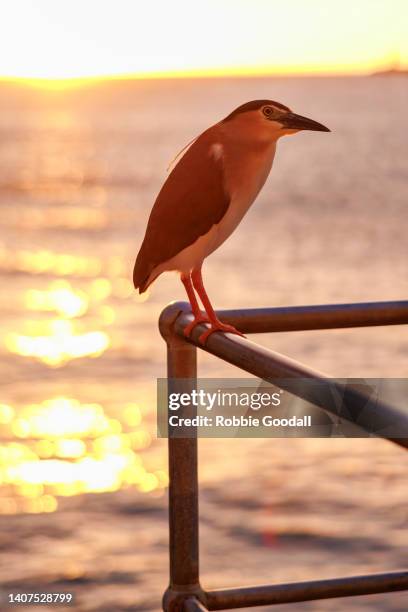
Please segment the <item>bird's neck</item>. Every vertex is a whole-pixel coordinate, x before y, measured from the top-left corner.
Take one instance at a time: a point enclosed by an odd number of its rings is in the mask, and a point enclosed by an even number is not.
[[[276,141],[264,142],[233,139],[229,140],[227,139],[224,146],[225,164],[224,164],[226,184],[230,194],[238,193],[247,194],[248,199],[254,199],[264,184],[270,172],[274,159],[276,148]]]

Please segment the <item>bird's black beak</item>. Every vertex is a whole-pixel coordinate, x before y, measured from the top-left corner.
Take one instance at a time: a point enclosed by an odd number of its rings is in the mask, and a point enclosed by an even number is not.
[[[280,116],[279,121],[283,126],[284,129],[309,130],[313,131],[317,131],[330,132],[330,129],[319,123],[313,120],[300,115],[290,112]]]

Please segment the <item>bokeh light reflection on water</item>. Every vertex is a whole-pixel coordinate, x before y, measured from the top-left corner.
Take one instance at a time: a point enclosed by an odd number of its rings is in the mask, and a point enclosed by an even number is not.
[[[167,474],[162,470],[149,471],[142,462],[139,452],[151,444],[150,434],[143,427],[143,417],[137,404],[125,404],[116,410],[117,418],[110,418],[99,403],[83,404],[73,398],[56,397],[37,404],[27,405],[17,411],[10,405],[0,405],[0,430],[3,443],[0,447],[0,480],[3,493],[0,505],[0,513],[33,512],[51,512],[57,509],[59,496],[68,496],[82,493],[112,491],[132,485],[144,493],[167,487]]]
[[[83,334],[75,334],[71,321],[57,320],[51,322],[49,326],[49,334],[45,335],[25,335],[13,333],[7,334],[5,342],[7,348],[12,352],[25,357],[34,357],[51,366],[58,366],[71,359],[87,356],[97,356],[106,350],[109,345],[109,337],[106,333],[99,331],[90,332]]]
[[[151,445],[151,435],[144,425],[141,411],[136,404],[124,403],[115,406],[113,419],[100,403],[83,403],[72,396],[54,396],[32,404],[27,402],[15,407],[8,403],[0,404],[0,514],[54,512],[58,507],[58,497],[109,491],[131,486],[143,492],[159,492],[167,486],[167,474],[162,470],[149,470],[144,464],[139,452]],[[18,313],[25,313],[8,325],[2,345],[6,351],[29,365],[36,360],[42,367],[62,370],[68,363],[80,358],[98,358],[112,347],[112,326],[116,319],[117,302],[132,299],[143,302],[148,296],[135,297],[130,280],[126,277],[122,260],[114,255],[103,262],[97,257],[45,250],[8,252],[4,247],[0,253],[0,267],[6,272],[28,274],[31,281],[12,294]]]
[[[23,357],[33,357],[50,366],[60,366],[73,359],[89,356],[97,357],[107,350],[111,344],[110,336],[105,329],[89,329],[96,324],[106,328],[115,321],[115,312],[112,306],[105,303],[108,298],[128,298],[132,293],[131,283],[124,276],[111,279],[100,277],[88,282],[83,288],[75,288],[73,284],[64,279],[52,281],[45,289],[28,289],[24,292],[21,306],[28,311],[50,313],[54,318],[33,320],[24,319],[22,331],[10,331],[5,335],[4,343],[7,350]],[[86,315],[90,310],[92,317],[90,324],[82,325],[73,321]],[[148,296],[141,296],[143,301]]]
[[[44,388],[37,402],[29,403],[30,392],[16,406],[7,400],[0,407],[0,514],[54,512],[58,509],[58,497],[112,491],[131,486],[144,493],[160,493],[167,485],[167,475],[164,470],[147,467],[140,454],[151,446],[152,438],[139,405],[132,403],[112,400],[112,394],[107,393],[106,404],[84,401],[70,395],[46,396]],[[118,307],[130,299],[140,302],[148,299],[148,295],[136,297],[122,259],[114,255],[103,258],[69,252],[46,249],[28,250],[24,249],[10,250],[3,246],[0,250],[0,269],[3,273],[15,275],[16,282],[10,295],[10,312],[16,311],[17,316],[9,319],[3,338],[3,350],[20,361],[22,370],[28,372],[36,362],[45,374],[58,368],[52,380],[66,379],[64,367],[78,359],[97,359],[114,346],[113,338],[119,336],[112,327],[117,320]],[[37,380],[36,387],[42,389],[42,380]]]

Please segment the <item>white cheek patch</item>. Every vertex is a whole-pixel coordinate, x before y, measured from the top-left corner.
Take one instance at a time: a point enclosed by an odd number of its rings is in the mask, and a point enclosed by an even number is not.
[[[210,155],[217,161],[223,158],[224,153],[222,144],[218,143],[214,143],[210,148]]]

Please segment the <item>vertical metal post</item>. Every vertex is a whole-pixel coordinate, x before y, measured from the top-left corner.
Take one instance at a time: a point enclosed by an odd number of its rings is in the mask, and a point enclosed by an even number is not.
[[[197,438],[181,438],[171,437],[169,432],[168,446],[169,456],[169,526],[170,548],[170,584],[163,598],[163,609],[167,611],[182,610],[186,598],[196,595],[201,600],[204,596],[199,583],[198,484],[197,459]],[[197,349],[176,335],[172,329],[176,316],[168,309],[165,316],[160,319],[160,329],[167,343],[168,385],[168,393],[185,393],[196,386],[197,370]]]
[[[197,462],[197,438],[168,438],[169,459],[170,550],[170,584],[174,588],[197,585],[199,580],[198,537],[198,485]],[[179,393],[186,392],[186,382],[182,379],[196,379],[196,348],[176,339],[168,347],[168,375],[169,393],[175,392]]]

